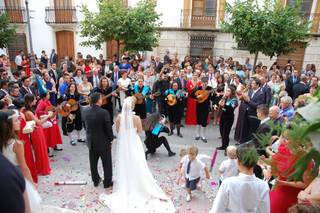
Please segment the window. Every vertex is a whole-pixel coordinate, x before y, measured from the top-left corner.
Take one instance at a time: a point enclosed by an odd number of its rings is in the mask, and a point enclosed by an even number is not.
[[[190,56],[192,59],[199,58],[203,59],[209,56],[213,57],[212,56],[213,54],[214,38],[213,36],[201,35],[194,35],[196,36],[191,36],[190,41]]]
[[[304,18],[309,18],[310,16],[312,6],[313,2],[313,0],[303,0],[301,4],[300,11],[302,16],[306,17]],[[294,5],[298,2],[295,0],[288,0],[287,5],[290,6],[296,6]]]

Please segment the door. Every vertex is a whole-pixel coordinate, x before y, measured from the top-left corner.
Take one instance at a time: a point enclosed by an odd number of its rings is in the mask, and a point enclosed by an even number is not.
[[[55,22],[58,23],[71,23],[72,21],[73,12],[72,7],[72,0],[54,0],[55,18]]]
[[[302,48],[298,45],[300,44],[293,44],[292,46],[297,50],[293,52],[286,55],[281,55],[277,57],[277,63],[282,67],[283,67],[287,64],[289,59],[295,61],[295,69],[299,71],[300,71],[303,65],[304,58],[305,52],[305,48]]]
[[[123,42],[121,40],[120,43],[119,52],[120,50],[119,56],[118,54],[118,52],[117,45],[118,45],[116,40],[110,40],[112,41],[107,41],[107,52],[106,56],[111,58],[116,54],[118,55],[118,57],[122,57],[121,56],[123,52],[123,50],[125,46]]]
[[[59,58],[59,62],[66,56],[73,57],[73,59],[75,55],[74,44],[74,32],[72,31],[59,31],[57,32],[56,33],[56,39],[57,53]]]
[[[21,49],[26,55],[28,54],[27,47],[26,34],[24,33],[20,33],[22,34],[17,34],[16,37],[12,43],[8,45],[8,53],[11,61],[13,65],[14,60],[15,62],[15,57]]]

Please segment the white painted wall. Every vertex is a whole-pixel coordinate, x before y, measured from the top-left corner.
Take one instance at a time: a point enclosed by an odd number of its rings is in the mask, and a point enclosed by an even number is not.
[[[80,45],[81,42],[87,40],[87,39],[80,36],[80,20],[81,22],[84,18],[84,17],[81,11],[81,6],[83,5],[87,5],[89,10],[95,12],[99,11],[97,6],[96,1],[90,0],[75,0],[75,5],[77,8],[77,16],[79,24],[78,25],[75,32],[75,53],[80,52],[82,52],[85,57],[88,54],[98,57],[100,53],[105,53],[105,51],[103,51],[103,48],[99,49],[95,49],[95,47],[94,46],[90,47],[84,47]],[[106,44],[101,45],[104,47],[105,45]]]
[[[32,36],[32,40],[34,53],[38,56],[42,55],[41,54],[41,51],[44,50],[49,54],[50,53],[52,48],[55,48],[55,36],[53,30],[50,26],[45,23],[45,8],[46,6],[50,6],[50,1],[48,0],[29,0],[29,8],[31,12],[30,13],[31,18],[30,21]],[[26,29],[27,40],[29,40],[27,31]],[[30,45],[27,46],[30,47]]]
[[[160,20],[162,23],[162,27],[180,27],[180,23],[181,11],[183,8],[183,0],[157,0],[157,2],[156,11],[160,14],[162,14],[160,18]],[[141,0],[128,0],[128,5],[132,7],[133,7]]]

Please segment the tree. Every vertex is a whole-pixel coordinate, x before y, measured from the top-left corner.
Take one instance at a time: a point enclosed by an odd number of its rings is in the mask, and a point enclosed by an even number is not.
[[[119,54],[120,40],[125,44],[125,50],[134,51],[150,51],[158,45],[158,40],[160,35],[159,28],[160,27],[159,16],[155,11],[155,5],[154,1],[144,0],[140,1],[135,7],[126,7],[122,4],[122,0],[97,0],[99,11],[95,13],[88,10],[87,6],[82,6],[82,10],[85,18],[81,23],[81,36],[89,38],[80,44],[84,46],[95,46],[95,48],[101,48],[101,44],[106,41],[116,40],[118,43],[118,56]]]
[[[301,7],[301,2],[298,1],[297,5],[293,7],[283,6],[279,0],[268,0],[264,1],[263,5],[258,5],[257,1],[253,0],[248,0],[244,1],[236,0],[233,6],[229,4],[226,5],[226,13],[229,16],[226,21],[222,23],[222,30],[225,32],[232,33],[235,40],[239,46],[244,47],[252,54],[255,54],[254,67],[256,63],[260,51],[271,58],[275,56],[284,55],[294,51],[295,51],[291,44],[297,43],[302,47],[306,47],[307,43],[310,22],[302,17],[299,11]]]
[[[0,48],[7,48],[9,44],[13,41],[14,41],[16,32],[16,28],[15,26],[10,24],[10,20],[6,13],[2,13],[1,15],[0,13]]]

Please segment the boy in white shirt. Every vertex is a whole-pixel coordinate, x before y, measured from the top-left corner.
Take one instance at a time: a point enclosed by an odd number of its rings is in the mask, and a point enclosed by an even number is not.
[[[247,144],[241,144],[237,149],[237,163],[239,171],[239,175],[235,177],[231,177],[224,180],[221,185],[218,192],[213,204],[211,211],[208,213],[222,213],[226,212],[241,213],[253,212],[258,213],[269,213],[270,209],[269,188],[267,183],[259,178],[255,177],[254,172],[254,168],[259,158],[256,148]]]
[[[195,190],[197,187],[198,182],[200,181],[201,171],[202,170],[206,171],[205,172],[206,178],[209,179],[210,177],[209,171],[205,164],[202,162],[197,158],[198,152],[198,148],[194,146],[193,146],[188,149],[188,155],[182,158],[181,162],[181,171],[179,172],[184,172],[186,184],[185,186],[187,190],[187,194],[186,201],[189,202],[191,201],[191,191]]]
[[[236,151],[238,149],[234,146],[228,146],[226,150],[228,158],[222,162],[219,168],[219,171],[221,174],[219,182],[219,185],[221,185],[221,182],[226,178],[239,175],[238,174],[238,171]]]

